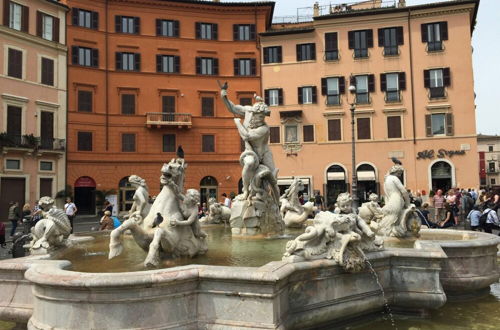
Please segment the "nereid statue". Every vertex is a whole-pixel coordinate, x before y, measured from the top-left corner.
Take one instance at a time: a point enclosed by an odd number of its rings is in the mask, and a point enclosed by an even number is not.
[[[161,172],[160,182],[163,186],[147,215],[142,221],[138,221],[137,211],[119,227],[111,231],[109,259],[120,255],[123,249],[121,241],[122,235],[126,230],[130,230],[137,244],[148,253],[144,263],[147,266],[158,266],[161,252],[168,256],[173,257],[187,256],[192,257],[199,254],[203,254],[207,252],[206,234],[199,229],[198,214],[199,191],[190,188],[184,195],[184,176],[187,165],[183,158],[176,158],[163,165]]]
[[[129,212],[124,218],[132,218],[139,223],[146,217],[150,210],[151,206],[148,201],[149,199],[149,190],[145,180],[140,177],[136,175],[130,175],[128,180],[131,184],[136,190],[133,197],[133,203]]]
[[[284,225],[279,212],[279,190],[277,184],[277,175],[278,169],[275,168],[273,157],[268,145],[269,135],[269,128],[265,122],[265,117],[270,114],[268,107],[260,97],[256,97],[256,103],[252,106],[235,105],[227,98],[227,82],[221,89],[221,96],[224,103],[231,113],[244,117],[243,124],[240,118],[234,119],[240,135],[245,142],[245,148],[240,157],[240,163],[242,167],[243,194],[237,195],[231,209],[231,217],[230,222],[233,234],[238,235],[242,234],[249,235],[277,233],[281,233]]]
[[[302,206],[298,197],[298,193],[304,189],[304,186],[302,182],[299,178],[294,178],[292,183],[289,188],[286,189],[284,193],[280,198],[280,212],[283,219],[285,223],[286,227],[302,227],[305,222],[308,218],[317,208],[315,207],[313,202],[307,202]]]
[[[300,235],[293,240],[288,242],[286,246],[286,251],[283,257],[283,261],[295,262],[319,259],[333,259],[336,263],[347,271],[353,272],[362,270],[365,266],[365,262],[366,258],[363,251],[369,251],[378,250],[383,248],[383,241],[380,237],[376,237],[374,233],[362,218],[353,213],[352,206],[352,199],[348,193],[342,193],[337,197],[337,202],[340,213],[323,212],[319,212],[314,219],[314,224],[306,228],[305,233]]]
[[[44,254],[58,247],[65,246],[65,242],[71,232],[71,224],[64,210],[56,208],[54,205],[54,200],[50,197],[46,196],[41,198],[38,203],[42,211],[42,217],[31,230],[32,239],[30,245],[30,250],[31,254]]]

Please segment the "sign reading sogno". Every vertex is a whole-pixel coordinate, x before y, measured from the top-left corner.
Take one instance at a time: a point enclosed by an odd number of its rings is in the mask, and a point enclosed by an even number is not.
[[[417,159],[432,159],[436,157],[439,158],[453,157],[455,155],[465,155],[465,150],[451,150],[439,149],[436,153],[434,149],[429,149],[417,153]]]

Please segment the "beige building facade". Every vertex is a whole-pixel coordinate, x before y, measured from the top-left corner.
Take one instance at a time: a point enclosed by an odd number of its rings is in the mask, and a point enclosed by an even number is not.
[[[500,136],[496,135],[485,135],[479,134],[477,138],[479,157],[479,169],[480,185],[483,187],[496,189],[500,188]]]
[[[64,189],[65,183],[66,95],[66,76],[67,50],[65,44],[65,22],[67,7],[55,1],[41,0],[3,0],[0,9],[0,16],[2,20],[0,27],[0,119],[0,209],[5,216],[9,201],[32,204],[41,196],[49,195],[53,197],[57,191]]]
[[[359,198],[365,200],[369,192],[383,193],[383,177],[392,165],[391,157],[397,157],[405,167],[404,182],[409,189],[428,191],[438,188],[445,189],[452,187],[477,187],[480,181],[476,174],[478,170],[471,38],[479,1],[470,0],[406,7],[371,8],[360,10],[346,8],[326,15],[316,16],[312,22],[305,24],[273,25],[272,29],[260,35],[263,55],[262,78],[263,92],[272,114],[268,122],[271,127],[271,146],[279,171],[280,186],[285,187],[293,176],[301,177],[306,184],[308,195],[318,191],[326,196],[327,204],[333,204],[339,192],[349,190],[352,177],[352,162],[351,103],[355,103],[354,126]],[[348,92],[350,84],[356,87],[355,93]]]

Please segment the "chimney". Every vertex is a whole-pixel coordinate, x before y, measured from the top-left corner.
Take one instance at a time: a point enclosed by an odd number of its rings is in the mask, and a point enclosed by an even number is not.
[[[398,8],[401,8],[406,7],[406,1],[404,0],[399,0],[398,4]]]
[[[320,11],[319,4],[318,2],[315,2],[313,8],[313,17],[321,16],[320,15]]]

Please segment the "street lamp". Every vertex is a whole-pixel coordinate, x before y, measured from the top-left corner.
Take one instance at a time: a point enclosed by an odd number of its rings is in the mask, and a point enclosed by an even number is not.
[[[357,192],[357,177],[356,164],[355,133],[355,112],[356,98],[355,100],[356,87],[354,83],[355,78],[351,75],[350,80],[349,92],[350,92],[352,96],[352,102],[350,103],[351,119],[352,143],[352,182],[351,189],[352,201],[352,205],[354,212],[357,212],[359,203]]]

